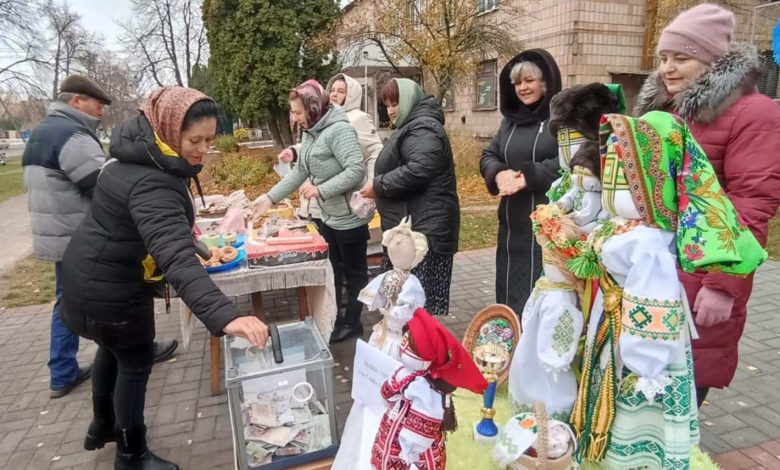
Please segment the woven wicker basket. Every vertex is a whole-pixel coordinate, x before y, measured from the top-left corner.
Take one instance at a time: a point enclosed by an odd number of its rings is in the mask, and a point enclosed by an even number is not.
[[[551,459],[547,457],[548,449],[548,418],[544,404],[540,402],[535,402],[535,415],[537,419],[538,435],[536,449],[539,456],[533,457],[523,454],[513,463],[507,467],[511,470],[567,470],[573,468],[573,444],[570,444],[568,451],[562,456],[556,459]]]

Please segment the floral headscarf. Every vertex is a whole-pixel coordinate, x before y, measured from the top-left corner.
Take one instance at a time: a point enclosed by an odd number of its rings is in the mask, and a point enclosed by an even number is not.
[[[195,89],[175,86],[157,89],[148,97],[141,110],[149,121],[157,137],[169,147],[178,155],[180,155],[180,142],[185,117],[190,108],[197,102],[207,100],[211,101],[210,97]]]
[[[299,95],[307,114],[308,126],[310,129],[314,127],[330,109],[331,105],[329,98],[325,90],[316,80],[310,79],[293,89]]]

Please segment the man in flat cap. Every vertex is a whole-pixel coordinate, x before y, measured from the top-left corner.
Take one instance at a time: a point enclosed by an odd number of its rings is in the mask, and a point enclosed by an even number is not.
[[[105,106],[111,104],[111,99],[102,87],[88,78],[72,74],[61,83],[58,98],[50,104],[46,116],[33,131],[26,145],[22,161],[33,235],[33,249],[39,260],[55,262],[56,298],[52,316],[49,366],[51,397],[58,398],[66,395],[91,375],[91,366],[79,367],[76,357],[78,349],[78,337],[62,322],[60,314],[62,275],[62,257],[72,234],[80,224],[89,207],[92,193],[105,158],[101,144],[96,133]],[[178,345],[175,340],[155,344],[155,360],[164,360],[172,355]]]

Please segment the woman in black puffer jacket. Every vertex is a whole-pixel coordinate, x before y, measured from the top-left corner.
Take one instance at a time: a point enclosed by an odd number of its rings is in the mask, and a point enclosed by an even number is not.
[[[143,410],[147,382],[153,364],[154,314],[154,288],[149,275],[158,270],[192,311],[213,334],[228,333],[246,338],[259,347],[267,341],[267,327],[255,317],[242,315],[214,284],[196,257],[192,229],[195,218],[194,206],[187,182],[202,169],[201,163],[214,138],[217,121],[217,106],[211,99],[196,90],[170,86],[153,92],[139,116],[123,123],[113,132],[110,153],[112,159],[104,166],[97,183],[89,212],[67,246],[63,261],[63,320],[75,333],[95,341],[99,346],[93,366],[93,418],[84,444],[87,450],[104,447],[105,442],[117,440],[116,469],[171,470],[179,467],[152,454],[146,446]]]
[[[392,79],[382,88],[382,99],[397,130],[384,146],[376,161],[373,187],[361,192],[365,196],[375,197],[383,231],[393,228],[405,217],[410,216],[413,229],[426,235],[429,247],[428,254],[412,272],[419,278],[427,297],[426,308],[431,314],[446,315],[449,310],[449,296],[454,254],[458,248],[460,217],[452,150],[444,126],[444,113],[435,97],[425,95],[423,91],[414,81],[407,79]],[[389,268],[389,260],[385,256],[385,265]]]

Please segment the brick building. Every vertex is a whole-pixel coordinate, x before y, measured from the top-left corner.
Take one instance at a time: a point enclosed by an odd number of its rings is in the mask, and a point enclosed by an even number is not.
[[[647,74],[656,67],[655,48],[658,33],[680,11],[702,2],[694,0],[537,0],[523,5],[524,13],[513,30],[525,48],[545,48],[554,56],[560,67],[564,87],[596,81],[623,84],[631,108],[638,91]],[[483,138],[490,138],[497,129],[501,116],[497,107],[498,75],[504,64],[498,58],[482,62],[468,84],[456,88],[444,103],[450,129]],[[734,11],[737,18],[735,41],[755,42],[768,68],[759,86],[762,92],[774,98],[778,97],[778,68],[771,58],[771,32],[780,18],[780,6],[759,9],[754,30],[753,25],[754,7],[769,2],[757,0],[733,0],[717,2]],[[477,7],[485,17],[504,14],[501,6],[517,0],[477,0]],[[352,2],[345,10],[345,15],[356,14],[363,8],[370,8],[371,0]],[[350,63],[348,54],[345,71],[357,78],[363,78],[360,61]],[[366,47],[373,69],[377,70],[382,61],[379,50]],[[372,110],[378,113],[380,108],[370,99]],[[361,48],[353,44],[349,46],[353,52]],[[370,89],[377,82],[369,79]]]

